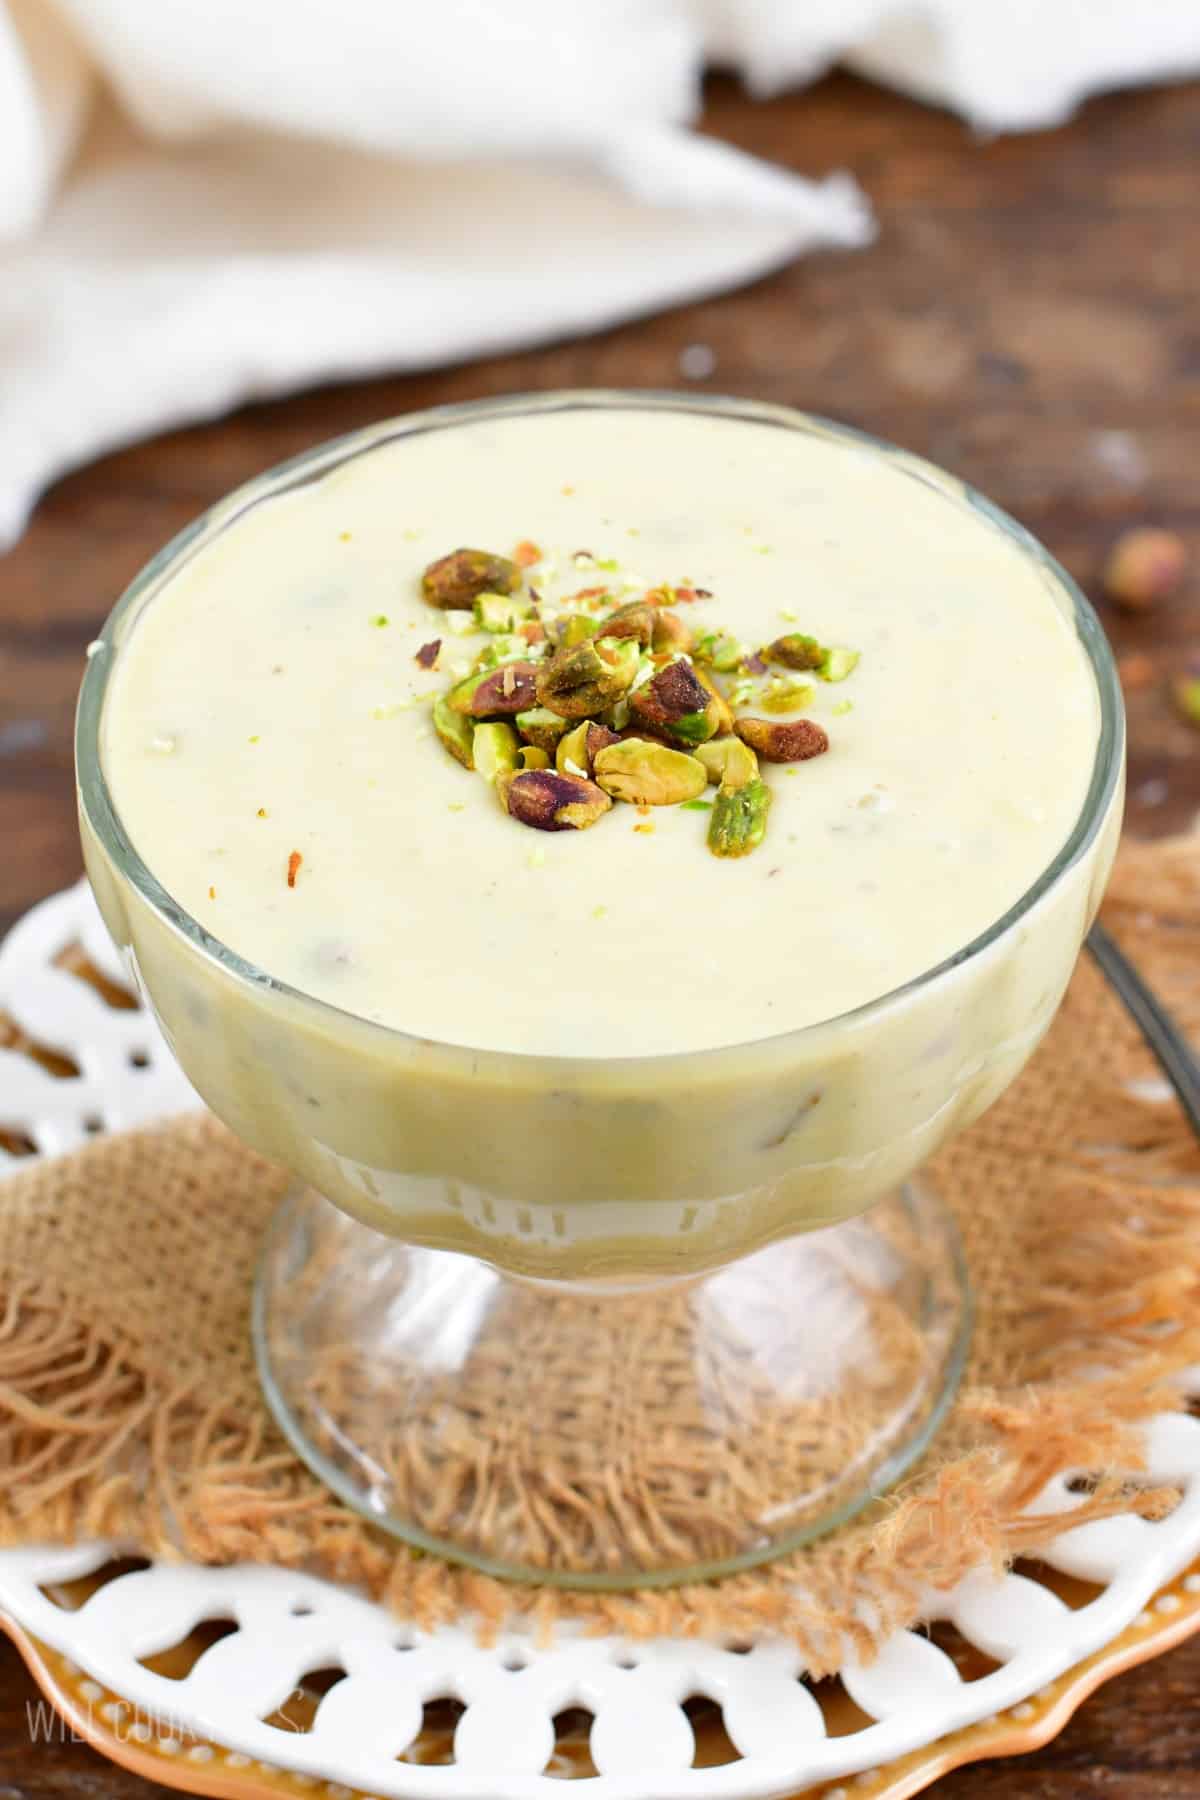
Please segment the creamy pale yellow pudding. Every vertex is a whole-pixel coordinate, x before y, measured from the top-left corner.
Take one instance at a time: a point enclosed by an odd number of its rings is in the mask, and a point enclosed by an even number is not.
[[[769,410],[724,414],[629,398],[620,404],[517,403],[385,428],[230,501],[124,608],[89,669],[99,766],[116,819],[104,826],[82,760],[84,841],[97,894],[194,1082],[232,1127],[366,1219],[417,1241],[470,1250],[513,1267],[563,1274],[698,1267],[864,1206],[1003,1090],[1056,1008],[1112,857],[1119,795],[1119,719],[1102,720],[1101,645],[1082,640],[1075,600],[1050,562],[928,465]],[[716,783],[672,805],[613,803],[585,829],[532,830],[499,803],[496,780],[449,755],[432,712],[486,654],[534,672],[581,613],[596,622],[647,595],[686,623],[671,656],[722,691],[736,719],[810,720],[829,741],[822,755],[758,767],[771,807],[753,855],[715,856],[707,844]],[[466,605],[431,606],[421,572],[461,544],[519,558],[522,607],[484,632]],[[784,668],[755,654],[795,634],[853,651],[844,680]],[[989,944],[940,972],[1021,902],[1060,858],[1054,880]],[[644,684],[671,658],[630,644]],[[638,729],[635,715],[604,714],[626,740]]]

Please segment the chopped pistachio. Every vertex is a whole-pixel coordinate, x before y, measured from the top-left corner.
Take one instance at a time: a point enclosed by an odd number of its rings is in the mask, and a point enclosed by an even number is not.
[[[831,711],[834,716],[842,716],[850,713],[853,709],[853,702],[848,699],[843,699],[833,705]]]
[[[611,807],[610,797],[592,782],[546,770],[519,773],[507,783],[504,797],[509,814],[523,824],[542,831],[588,828]]]
[[[532,601],[517,594],[485,591],[477,595],[474,602],[474,619],[479,628],[489,633],[509,633],[514,631],[522,621],[529,617],[532,611]]]
[[[709,632],[697,637],[693,651],[696,660],[706,662],[720,673],[731,673],[739,667],[748,653],[748,647],[742,642],[724,633]]]
[[[659,608],[653,610],[653,623],[652,648],[656,651],[669,650],[690,653],[693,647],[693,633],[684,620],[675,612]]]
[[[547,630],[550,640],[557,649],[571,648],[589,639],[595,634],[597,627],[594,619],[584,613],[569,613],[561,615],[548,624]]]
[[[446,750],[468,770],[474,767],[472,746],[475,727],[471,720],[450,705],[450,695],[439,695],[435,701],[432,712],[432,720],[435,732]]]
[[[772,713],[785,713],[797,711],[811,703],[815,691],[811,683],[775,678],[765,685],[759,697],[759,702],[765,711]]]
[[[532,706],[535,700],[537,669],[531,662],[505,662],[493,670],[470,676],[452,691],[450,698],[452,707],[476,718],[513,717]]]
[[[634,601],[619,607],[605,618],[598,630],[602,630],[604,637],[620,639],[633,638],[643,647],[649,647],[656,636],[656,609],[644,601]]]
[[[587,736],[592,722],[586,719],[561,736],[555,750],[555,766],[559,772],[587,775]]]
[[[828,652],[814,636],[798,633],[789,633],[777,639],[762,653],[768,661],[779,663],[793,670],[819,670]]]
[[[826,650],[817,672],[822,680],[833,683],[844,681],[857,665],[860,659],[860,653],[843,646],[832,646]]]
[[[731,707],[725,697],[712,678],[703,667],[695,667],[694,672],[697,679],[710,695],[710,701],[707,709],[708,715],[714,726],[714,736],[725,736],[733,731],[734,717]]]
[[[745,716],[736,721],[735,730],[739,738],[746,743],[765,761],[791,763],[810,759],[828,750],[829,740],[823,728],[810,720],[775,721]]]
[[[719,788],[714,805],[707,838],[708,846],[714,855],[723,858],[735,858],[748,854],[763,842],[771,797],[770,790],[760,778],[756,778],[739,788]]]
[[[537,672],[536,691],[539,704],[571,720],[596,715],[615,703],[629,688],[637,671],[639,656],[638,644],[633,639],[590,638],[573,647],[558,650]]]
[[[630,738],[602,748],[595,760],[596,782],[615,798],[637,805],[673,805],[699,797],[707,783],[706,771],[696,758],[648,739]]]
[[[372,625],[377,628],[383,628],[388,626],[390,622],[388,615],[380,613],[373,616],[371,620]]]
[[[663,668],[647,684],[630,695],[630,707],[633,720],[658,733],[690,746],[703,742],[715,735],[718,725],[709,690],[701,683],[692,667],[685,661],[675,661]]]
[[[521,770],[534,770],[545,769],[550,766],[550,758],[546,751],[536,745],[527,744],[520,746],[518,752]]]
[[[705,769],[709,781],[732,789],[744,786],[758,775],[758,761],[753,750],[736,735],[712,740],[696,747],[693,753]]]
[[[422,576],[421,584],[423,596],[427,602],[437,607],[458,609],[471,607],[477,596],[485,592],[499,595],[512,594],[520,589],[523,579],[522,570],[514,561],[482,550],[461,548],[428,565]]]
[[[696,799],[681,803],[680,810],[687,811],[712,811],[714,802],[702,799]]]
[[[549,753],[553,753],[559,738],[570,727],[570,721],[545,707],[535,706],[516,714],[517,729],[527,742]]]
[[[473,634],[477,630],[473,611],[468,611],[457,609],[450,609],[445,612],[444,623],[447,632],[453,636],[464,636]]]
[[[501,773],[516,773],[519,766],[517,736],[512,727],[505,722],[490,722],[476,725],[472,747],[475,770],[491,782]]]
[[[473,667],[476,670],[496,668],[506,661],[534,661],[540,659],[541,651],[537,645],[531,646],[524,637],[518,634],[501,633],[492,637],[483,647],[475,659]]]

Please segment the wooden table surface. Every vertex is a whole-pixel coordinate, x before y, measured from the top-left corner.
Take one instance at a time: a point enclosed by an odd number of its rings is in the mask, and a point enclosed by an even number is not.
[[[710,86],[707,126],[718,135],[805,173],[849,167],[877,205],[881,238],[867,253],[819,254],[745,291],[575,342],[422,376],[322,389],[131,448],[66,477],[44,499],[25,538],[0,566],[0,927],[79,873],[71,778],[71,721],[83,650],[127,581],[162,542],[228,488],[319,440],[412,407],[514,390],[583,385],[702,386],[824,411],[911,447],[965,476],[1030,525],[1095,597],[1105,549],[1124,526],[1150,521],[1179,531],[1200,566],[1200,176],[1200,85],[1102,99],[1057,133],[980,144],[955,121],[840,76],[808,94],[753,106],[723,79]],[[948,1800],[984,1800],[1017,1792],[1034,1800],[1105,1794],[1132,1800],[1200,1795],[1200,1639],[1102,1689],[1055,1744],[1018,1764],[984,1764],[948,1777],[938,1791]],[[1200,735],[1172,715],[1165,683],[1200,637],[1200,568],[1168,604],[1135,619],[1101,608],[1131,675],[1131,829],[1154,834],[1189,824],[1200,805]],[[34,1694],[13,1650],[0,1645],[0,1798],[150,1794],[147,1785],[72,1743],[31,1745],[25,1707]],[[680,352],[699,343],[712,349],[716,370],[705,383],[686,382]]]

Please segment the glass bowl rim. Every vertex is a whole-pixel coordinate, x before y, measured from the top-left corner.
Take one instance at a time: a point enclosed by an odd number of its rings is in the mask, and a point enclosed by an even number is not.
[[[1123,700],[1113,652],[1096,612],[1071,576],[1025,527],[971,486],[918,455],[856,427],[788,406],[708,392],[596,388],[520,393],[434,406],[376,423],[314,446],[237,486],[172,537],[140,570],[113,607],[89,649],[76,713],[75,754],[79,808],[109,859],[161,922],[227,975],[309,1014],[375,1040],[382,1047],[436,1049],[449,1056],[527,1069],[538,1063],[609,1072],[703,1062],[815,1039],[819,1034],[863,1022],[913,996],[984,953],[1013,929],[1088,852],[1107,818],[1122,777],[1125,737]],[[1101,723],[1088,788],[1072,831],[1037,877],[1007,910],[960,949],[897,986],[828,1018],[709,1048],[607,1057],[475,1047],[452,1039],[437,1040],[370,1020],[271,975],[225,945],[165,890],[126,833],[103,771],[99,745],[103,705],[125,622],[155,595],[190,557],[250,508],[274,496],[318,481],[339,466],[393,440],[478,419],[591,408],[599,410],[682,411],[769,425],[845,441],[900,462],[903,472],[978,513],[1059,586],[1071,603],[1075,628],[1095,679]]]

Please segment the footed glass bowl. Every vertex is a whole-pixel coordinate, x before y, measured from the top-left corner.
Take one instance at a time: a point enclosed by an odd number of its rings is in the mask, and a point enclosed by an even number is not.
[[[841,1521],[896,1479],[920,1452],[952,1396],[967,1346],[969,1299],[952,1219],[917,1170],[950,1135],[978,1116],[1011,1083],[1053,1018],[1106,882],[1120,825],[1124,732],[1119,687],[1102,628],[1070,579],[1021,528],[951,478],[883,444],[875,452],[1008,534],[1075,626],[1095,677],[1100,727],[1090,788],[1069,840],[1021,899],[972,944],[902,988],[838,1018],[743,1045],[690,1054],[598,1059],[509,1054],[405,1035],[303,994],[245,962],[174,902],[124,831],[100,761],[100,729],[108,685],[129,633],[178,568],[261,499],[302,485],[396,437],[492,413],[559,407],[664,407],[720,413],[826,436],[838,428],[775,407],[669,395],[583,393],[493,402],[411,416],[321,448],[236,491],[165,548],[119,601],[88,663],[78,712],[77,765],[84,858],[102,913],[191,1081],[230,1128],[297,1177],[265,1246],[252,1323],[267,1399],[294,1448],[353,1507],[410,1542],[502,1575],[585,1586],[645,1585],[725,1573],[781,1553]]]

